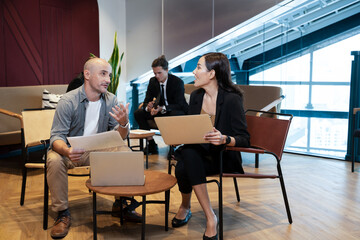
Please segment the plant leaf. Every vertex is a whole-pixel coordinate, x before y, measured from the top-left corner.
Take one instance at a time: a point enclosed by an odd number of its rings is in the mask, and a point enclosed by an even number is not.
[[[112,54],[109,60],[110,61],[108,61],[112,68],[112,78],[110,84],[108,88],[108,91],[114,93],[112,94],[116,94],[116,89],[118,84],[116,83],[117,73],[117,69],[119,61],[119,53],[117,42],[117,34],[115,31],[114,42],[114,46]]]
[[[114,39],[114,45],[113,49],[112,54],[108,62],[111,66],[112,70],[112,76],[111,81],[108,88],[108,91],[116,95],[116,92],[118,87],[120,74],[121,74],[121,63],[123,59],[124,53],[123,51],[120,57],[119,56],[119,48],[117,42],[117,32],[115,32]],[[92,53],[89,53],[91,58],[94,57],[98,57]]]

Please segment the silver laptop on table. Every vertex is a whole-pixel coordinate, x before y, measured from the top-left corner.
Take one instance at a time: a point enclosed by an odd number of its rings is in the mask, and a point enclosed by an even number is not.
[[[143,152],[91,152],[89,156],[90,160],[91,174],[91,182],[92,186],[127,186],[144,185],[145,181],[144,170],[144,156]]]

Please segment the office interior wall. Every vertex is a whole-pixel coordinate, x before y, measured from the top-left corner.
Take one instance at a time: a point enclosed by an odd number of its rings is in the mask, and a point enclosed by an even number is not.
[[[182,53],[212,38],[213,37],[212,30],[212,11],[213,7],[212,0],[206,0],[190,1],[192,0],[174,1],[169,0],[165,1],[164,14],[164,49],[169,58],[173,58]]]
[[[283,1],[281,0],[214,0],[214,35],[216,36],[241,23],[259,14]]]
[[[117,95],[119,101],[124,102],[126,101],[127,67],[127,63],[128,53],[126,50],[126,0],[98,0],[99,14],[99,21],[100,57],[109,60],[111,56],[113,50],[114,44],[114,35],[117,31],[117,41],[119,49],[120,54],[124,51],[124,56],[123,60],[121,64],[121,74],[119,79],[119,83]]]
[[[162,14],[162,0],[126,0],[126,42],[127,64],[127,77],[129,81],[150,70],[151,70],[151,64],[154,59],[162,54],[161,46],[162,46],[161,24]]]
[[[179,1],[173,0],[165,0],[164,42],[165,52],[170,58],[173,58],[220,34],[251,18],[277,4],[279,0],[196,0],[198,1],[186,0]]]
[[[182,0],[126,0],[126,37],[127,67],[127,77],[129,81],[150,70],[150,65],[153,59],[162,54],[162,44],[164,47],[163,52],[169,60],[187,51],[208,40],[264,11],[277,4],[282,1],[276,0]],[[162,27],[165,29],[162,43]],[[162,25],[162,13],[164,17],[164,25]],[[162,5],[163,4],[164,12],[162,12]]]

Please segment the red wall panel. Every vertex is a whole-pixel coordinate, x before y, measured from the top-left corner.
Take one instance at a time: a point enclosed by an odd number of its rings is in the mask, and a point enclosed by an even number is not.
[[[6,77],[5,66],[5,48],[4,33],[4,27],[3,0],[0,0],[0,86],[5,86],[6,84],[6,80],[5,82]]]
[[[55,84],[62,83],[65,76],[69,76],[70,80],[72,71],[73,73],[72,65],[73,65],[71,53],[72,46],[71,39],[71,23],[71,14],[69,10],[45,5],[41,7],[42,30],[43,68],[44,83],[49,84]]]
[[[71,29],[72,33],[73,52],[74,51],[73,57],[74,67],[79,68],[82,70],[84,63],[88,58],[90,52],[99,57],[99,17],[97,1],[95,0],[93,4],[88,4],[88,0],[80,0],[76,1],[72,1],[72,18],[77,20],[72,22],[73,25]],[[97,32],[97,36],[88,34],[90,32],[94,32],[95,29]],[[82,49],[86,49],[86,54],[84,54]],[[86,5],[86,12],[84,12],[84,5]]]
[[[84,62],[88,57],[90,52],[99,55],[99,30],[98,9],[97,0],[1,0],[0,7],[1,14],[0,17],[0,44],[3,49],[0,49],[0,86],[13,86],[69,83],[82,69]]]

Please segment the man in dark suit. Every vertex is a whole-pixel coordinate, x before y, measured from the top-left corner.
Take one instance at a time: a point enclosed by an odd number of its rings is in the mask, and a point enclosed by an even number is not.
[[[163,54],[152,62],[152,68],[155,76],[150,79],[142,108],[137,109],[134,113],[134,117],[139,125],[140,129],[150,130],[148,120],[153,120],[154,117],[182,115],[186,114],[188,110],[188,105],[184,96],[184,83],[180,78],[168,73],[168,63]],[[149,153],[156,154],[158,153],[158,148],[152,137],[149,141]]]

